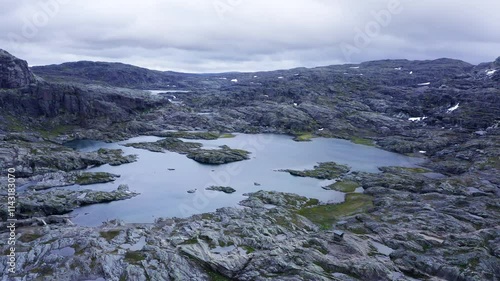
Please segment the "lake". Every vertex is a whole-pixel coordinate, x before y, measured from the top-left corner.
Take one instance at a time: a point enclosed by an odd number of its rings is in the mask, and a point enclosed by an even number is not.
[[[115,182],[88,186],[72,186],[67,188],[78,189],[89,189],[109,191],[116,189],[120,184],[127,184],[131,190],[142,194],[129,200],[93,205],[80,208],[70,214],[74,216],[73,223],[81,225],[94,226],[99,225],[104,221],[117,218],[129,223],[149,223],[160,217],[185,217],[196,214],[214,211],[218,208],[232,206],[237,208],[239,202],[246,197],[242,194],[263,190],[287,192],[318,199],[323,202],[343,202],[345,194],[337,191],[325,190],[321,188],[331,182],[308,178],[294,177],[287,173],[275,171],[281,169],[309,169],[319,162],[327,162],[332,161],[350,166],[353,171],[378,172],[378,166],[398,166],[413,167],[424,161],[420,158],[414,158],[386,151],[373,147],[355,144],[346,140],[322,138],[316,138],[309,142],[294,142],[290,136],[267,134],[247,135],[237,133],[235,138],[226,138],[215,140],[183,140],[202,143],[205,148],[216,148],[221,145],[242,149],[252,152],[249,160],[216,166],[199,164],[183,155],[174,152],[158,153],[122,146],[127,143],[158,141],[160,137],[143,136],[116,143],[107,143],[98,141],[84,140],[69,142],[68,146],[81,151],[94,151],[100,148],[121,149],[127,154],[138,154],[138,162],[114,167],[108,165],[87,169],[91,172],[106,172],[122,175]],[[232,194],[205,190],[205,187],[214,186],[230,186],[237,190]],[[195,193],[186,192],[197,188]]]

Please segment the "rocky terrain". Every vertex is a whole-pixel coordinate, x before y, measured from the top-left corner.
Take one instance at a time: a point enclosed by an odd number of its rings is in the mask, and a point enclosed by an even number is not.
[[[6,226],[8,168],[14,168],[18,188],[16,244],[16,273],[7,275],[9,246],[2,242],[0,264],[4,280],[500,280],[500,275],[500,127],[500,58],[493,62],[476,65],[449,59],[426,61],[389,60],[346,65],[252,73],[231,73],[199,75],[154,71],[121,64],[81,62],[60,65],[29,68],[26,62],[0,50],[0,176],[2,229],[0,239],[7,241],[10,234]],[[130,144],[134,147],[160,152],[167,150],[181,153],[201,163],[219,164],[247,159],[248,152],[223,147],[219,150],[203,150],[201,144],[180,139],[213,139],[230,136],[231,132],[291,134],[300,142],[320,136],[342,138],[400,153],[426,158],[423,168],[381,167],[381,173],[350,172],[349,168],[335,163],[320,163],[315,169],[303,171],[286,170],[293,175],[335,180],[325,188],[345,192],[345,202],[338,204],[321,204],[316,200],[289,194],[257,190],[241,202],[242,208],[222,208],[213,213],[196,215],[186,219],[160,218],[153,224],[126,224],[113,220],[99,227],[73,226],[67,212],[84,205],[127,199],[137,195],[123,186],[112,192],[91,190],[56,188],[76,184],[82,185],[113,180],[118,175],[85,173],[84,168],[106,164],[121,165],[135,161],[135,157],[116,150],[80,152],[63,145],[67,141],[87,138],[108,141],[121,140],[144,134],[163,137],[159,142]],[[156,96],[144,90],[166,90]]]

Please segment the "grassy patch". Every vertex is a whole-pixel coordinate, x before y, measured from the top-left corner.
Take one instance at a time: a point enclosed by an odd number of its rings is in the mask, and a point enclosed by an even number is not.
[[[24,233],[19,239],[19,241],[26,243],[31,242],[43,236],[43,235],[35,233]]]
[[[313,137],[312,133],[297,133],[299,134],[295,134],[295,136],[293,140],[299,142],[311,141],[314,136]]]
[[[339,219],[343,217],[355,214],[364,212],[373,206],[372,197],[368,195],[355,193],[351,193],[346,195],[346,200],[342,203],[316,206],[315,207],[303,208],[297,211],[297,213],[307,218],[318,225],[323,229],[330,229],[332,224]]]
[[[236,135],[228,133],[223,133],[225,134],[222,134],[218,137],[221,138],[232,138],[236,137]]]
[[[496,169],[500,169],[500,159],[497,157],[490,157],[484,162],[482,162],[478,164],[478,168],[479,170]]]
[[[68,132],[74,129],[76,127],[72,125],[58,125],[60,126],[56,126],[50,129],[39,129],[38,131],[43,138],[49,138],[56,137],[63,134]]]
[[[303,207],[306,207],[315,206],[319,204],[319,200],[314,198],[309,199],[306,203],[305,203]]]
[[[360,226],[358,227],[354,227],[348,228],[349,231],[356,234],[360,235],[369,234],[369,231],[366,229]]]
[[[328,186],[330,189],[335,190],[341,192],[347,193],[351,193],[355,191],[355,189],[359,187],[360,186],[359,183],[353,181],[349,181],[347,180],[345,181],[340,181]]]
[[[139,251],[128,251],[125,255],[125,256],[124,260],[129,263],[132,264],[137,264],[144,260],[145,260],[146,257],[145,257],[144,253],[143,253]]]
[[[120,234],[120,230],[113,230],[105,232],[100,232],[100,236],[104,238],[109,242],[114,239],[114,238]]]
[[[42,276],[49,276],[53,275],[54,272],[53,269],[48,266],[41,266],[43,267],[38,267],[31,270],[32,273],[37,273],[41,275]]]
[[[255,252],[255,249],[254,248],[249,246],[243,245],[244,246],[240,246],[247,251],[245,252],[248,254]]]
[[[26,128],[20,120],[12,116],[8,115],[7,117],[6,115],[7,125],[7,129],[11,132],[22,132],[26,130]]]
[[[209,271],[208,269],[207,274],[209,277],[210,281],[229,281],[232,280],[228,278],[217,272],[210,270]]]
[[[353,137],[349,140],[354,143],[357,144],[371,146],[375,146],[375,144],[372,140],[358,137]]]
[[[212,220],[214,217],[214,215],[210,213],[203,213],[205,214],[201,214],[202,219],[205,220]]]

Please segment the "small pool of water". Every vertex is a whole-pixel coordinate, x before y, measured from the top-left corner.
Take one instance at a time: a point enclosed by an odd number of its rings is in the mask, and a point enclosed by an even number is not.
[[[121,149],[127,154],[138,154],[138,162],[114,167],[107,165],[88,169],[92,172],[106,172],[121,175],[115,182],[82,187],[78,186],[67,187],[74,189],[91,189],[109,191],[114,190],[121,184],[128,184],[131,190],[142,194],[128,200],[88,206],[75,210],[71,215],[76,216],[73,220],[75,224],[92,226],[99,225],[104,221],[117,218],[129,223],[145,223],[152,222],[159,217],[185,217],[195,214],[210,212],[222,207],[235,206],[247,197],[242,194],[263,190],[287,192],[318,199],[323,202],[343,202],[345,193],[321,189],[329,182],[310,178],[294,177],[287,173],[275,171],[281,169],[309,169],[319,162],[333,161],[351,166],[353,171],[378,172],[379,166],[397,166],[414,167],[424,160],[389,152],[373,147],[355,144],[345,140],[321,138],[317,138],[310,142],[294,142],[290,136],[266,134],[250,135],[237,133],[235,138],[227,138],[215,140],[187,140],[202,143],[205,148],[215,148],[222,145],[227,145],[232,148],[244,149],[252,153],[249,160],[217,166],[200,164],[180,154],[172,152],[158,153],[123,146],[123,144],[137,142],[154,142],[162,138],[151,136],[143,136],[116,143],[107,143],[98,141],[82,140],[70,142],[68,146],[81,151],[94,151],[101,148]],[[211,186],[230,186],[237,190],[233,194],[204,190]],[[198,190],[190,195],[187,190]]]
[[[75,253],[75,249],[71,247],[64,247],[64,248],[53,250],[50,251],[50,254],[53,254],[65,257],[73,256]]]

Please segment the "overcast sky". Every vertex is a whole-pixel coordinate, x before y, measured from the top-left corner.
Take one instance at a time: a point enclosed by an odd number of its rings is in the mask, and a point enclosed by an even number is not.
[[[301,66],[311,67],[315,66],[391,58],[430,59],[445,57],[461,59],[471,63],[492,61],[500,55],[500,0],[475,1],[451,0],[283,0],[112,0],[2,0],[0,12],[0,47],[34,65],[58,64],[69,61],[85,60],[121,62],[154,69],[195,72],[249,71],[283,69]]]

